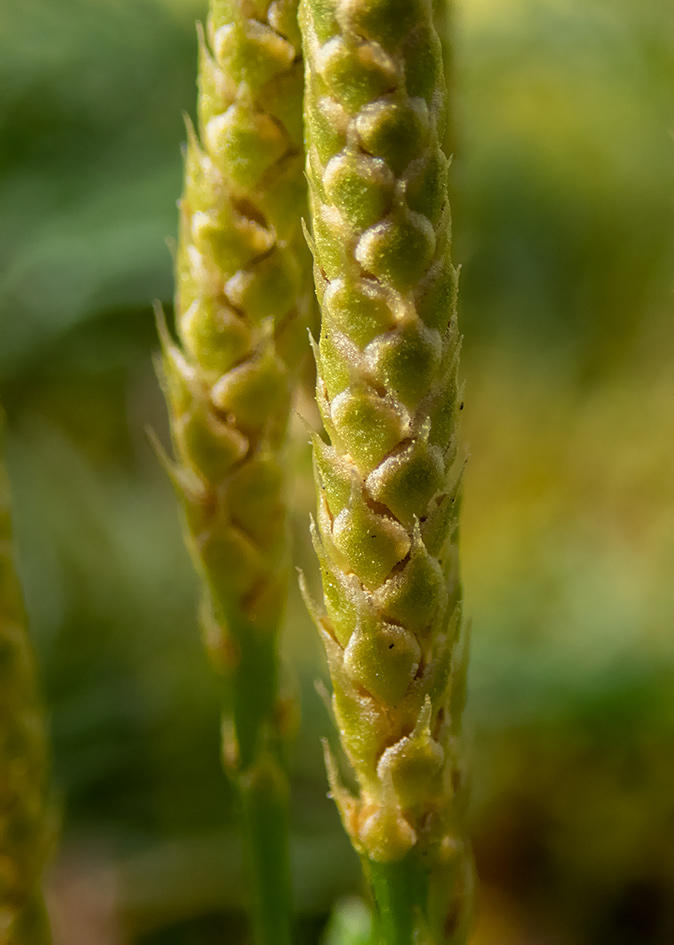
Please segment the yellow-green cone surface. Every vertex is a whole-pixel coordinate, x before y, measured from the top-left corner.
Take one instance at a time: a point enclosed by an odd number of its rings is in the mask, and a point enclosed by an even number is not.
[[[456,273],[450,260],[450,210],[447,197],[448,162],[441,147],[447,120],[442,56],[431,0],[302,0],[301,17],[306,64],[306,140],[317,292],[322,310],[317,392],[328,441],[314,437],[318,514],[315,542],[322,570],[326,613],[317,617],[327,652],[334,691],[334,710],[343,746],[359,784],[356,798],[339,785],[334,763],[329,761],[333,792],[354,845],[373,864],[397,863],[417,854],[440,869],[463,858],[464,779],[458,739],[465,677],[457,539],[460,474],[457,468],[457,418],[461,405],[457,370],[460,341],[455,316]]]
[[[290,944],[286,814],[288,790],[283,757],[289,714],[279,702],[277,636],[284,614],[290,567],[283,455],[294,383],[306,346],[306,323],[313,298],[310,257],[300,225],[306,210],[302,116],[303,69],[296,0],[211,0],[206,35],[200,39],[198,131],[189,127],[176,263],[176,324],[180,345],[174,344],[163,330],[163,364],[177,466],[174,477],[184,503],[189,545],[206,592],[203,613],[206,642],[216,665],[228,676],[228,706],[223,728],[224,758],[238,788],[251,868],[257,943]]]
[[[213,2],[201,50],[199,74],[199,134],[189,133],[176,265],[176,322],[182,350],[166,342],[164,363],[172,414],[172,425],[194,554],[220,609],[273,630],[278,624],[287,585],[286,530],[281,452],[285,439],[291,398],[291,376],[305,344],[302,324],[309,301],[307,253],[301,236],[301,209],[305,206],[301,115],[302,75],[296,2],[249,0]]]
[[[42,708],[38,695],[33,655],[28,637],[19,583],[13,564],[8,486],[4,470],[0,464],[0,942],[10,945],[47,945],[50,938],[40,892],[41,876],[47,848],[47,757]]]
[[[302,70],[296,1],[212,0],[206,37],[200,43],[198,134],[189,129],[176,265],[176,320],[180,349],[164,336],[164,363],[174,442],[179,464],[177,479],[184,498],[192,554],[209,590],[206,624],[214,656],[236,661],[236,641],[226,640],[224,625],[247,621],[262,633],[274,633],[281,621],[288,578],[285,499],[282,459],[291,399],[292,374],[306,345],[303,324],[310,301],[310,265],[301,232],[302,209],[305,205],[301,106]]]

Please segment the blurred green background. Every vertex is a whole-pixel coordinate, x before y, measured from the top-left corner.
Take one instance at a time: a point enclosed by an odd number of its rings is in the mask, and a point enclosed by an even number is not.
[[[666,0],[462,0],[453,13],[454,258],[463,264],[461,305],[466,391],[464,434],[470,453],[463,531],[465,593],[474,636],[466,735],[473,764],[472,832],[481,881],[476,945],[666,945],[674,940],[674,5]],[[218,758],[218,691],[201,648],[195,613],[196,589],[171,491],[146,441],[147,426],[168,442],[164,405],[151,365],[156,339],[150,302],[159,297],[170,312],[172,276],[165,238],[174,234],[181,173],[182,110],[195,111],[195,20],[206,12],[203,0],[2,0],[0,7],[0,396],[9,418],[8,452],[22,573],[49,706],[55,784],[63,832],[48,884],[57,945],[191,945],[246,942],[235,813]],[[359,870],[327,794],[318,740],[330,727],[313,682],[325,672],[320,646],[294,591],[286,638],[289,683],[302,695],[303,719],[294,757],[293,853],[300,921],[298,945],[319,942],[334,901],[360,891]],[[298,420],[292,445],[297,562],[312,572],[306,525],[312,502],[306,433]],[[355,902],[342,927],[365,921]]]

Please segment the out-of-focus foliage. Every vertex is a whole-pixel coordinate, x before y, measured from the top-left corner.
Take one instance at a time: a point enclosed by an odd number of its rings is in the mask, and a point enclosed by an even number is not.
[[[371,914],[363,902],[355,898],[348,898],[336,905],[334,911],[323,938],[323,945],[369,945],[372,933],[372,921]]]
[[[596,945],[665,945],[674,939],[674,864],[670,838],[674,816],[674,645],[674,486],[674,7],[658,0],[465,0],[454,15],[455,53],[454,258],[464,263],[460,316],[465,337],[465,433],[470,453],[462,539],[467,610],[472,616],[473,652],[468,714],[474,766],[473,832],[482,885],[476,945]],[[9,419],[8,453],[24,582],[50,708],[55,768],[63,809],[63,845],[51,882],[51,907],[67,944],[244,942],[235,818],[218,756],[218,693],[198,640],[195,587],[173,496],[144,438],[149,424],[166,440],[164,409],[149,360],[156,347],[150,300],[171,301],[171,261],[162,241],[175,232],[181,172],[182,109],[195,110],[196,41],[192,22],[206,4],[184,0],[5,0],[0,6],[0,391]],[[294,760],[294,865],[301,925],[298,942],[317,942],[335,899],[358,890],[358,866],[328,799],[318,740],[330,727],[312,682],[324,669],[315,633],[294,594],[285,642],[305,712]],[[310,569],[306,520],[313,501],[306,434],[298,422],[294,448],[297,561]],[[328,934],[349,934],[343,909]]]
[[[489,344],[502,344],[516,332],[529,342],[570,357],[575,375],[586,380],[605,368],[632,365],[636,347],[642,351],[653,341],[647,329],[664,316],[671,324],[671,272],[674,242],[674,188],[672,91],[674,87],[674,6],[656,0],[500,0],[463,0],[462,34],[455,67],[459,161],[455,179],[457,228],[465,234],[466,277],[463,285],[464,329]]]

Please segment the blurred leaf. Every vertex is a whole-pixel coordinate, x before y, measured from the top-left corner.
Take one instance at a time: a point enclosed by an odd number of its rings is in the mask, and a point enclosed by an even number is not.
[[[337,903],[334,910],[322,941],[324,945],[371,945],[373,932],[371,912],[363,901],[354,897],[350,897]]]

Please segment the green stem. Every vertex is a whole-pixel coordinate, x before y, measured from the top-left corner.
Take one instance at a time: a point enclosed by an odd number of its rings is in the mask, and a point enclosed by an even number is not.
[[[255,940],[258,945],[292,945],[290,913],[291,883],[289,864],[289,790],[282,742],[277,733],[282,729],[278,716],[278,657],[275,637],[243,620],[230,627],[238,648],[236,666],[228,682],[231,701],[230,716],[233,730],[225,738],[225,760],[237,791],[246,843],[247,866]]]
[[[471,856],[454,857],[443,867],[431,866],[418,851],[413,851],[401,861],[383,863],[364,858],[363,865],[376,906],[375,945],[465,945],[472,925],[473,867]]]
[[[263,636],[249,625],[240,633],[232,633],[239,644],[239,654],[235,670],[229,681],[232,697],[231,715],[233,719],[238,769],[242,774],[258,762],[261,752],[271,745],[280,762],[282,761],[280,747],[277,740],[271,741],[277,718],[276,704],[277,692],[278,662],[274,638]]]
[[[286,779],[280,776],[280,768],[268,757],[265,770],[257,770],[254,776],[239,786],[244,828],[248,843],[248,870],[255,939],[261,945],[292,945],[292,934],[288,906],[291,896],[291,883],[288,865],[288,788]]]
[[[419,926],[420,917],[425,916],[428,910],[429,884],[428,872],[420,866],[417,856],[408,856],[402,861],[391,863],[378,863],[368,859],[364,863],[364,871],[369,880],[376,905],[375,938],[377,945],[416,945],[415,931]]]

